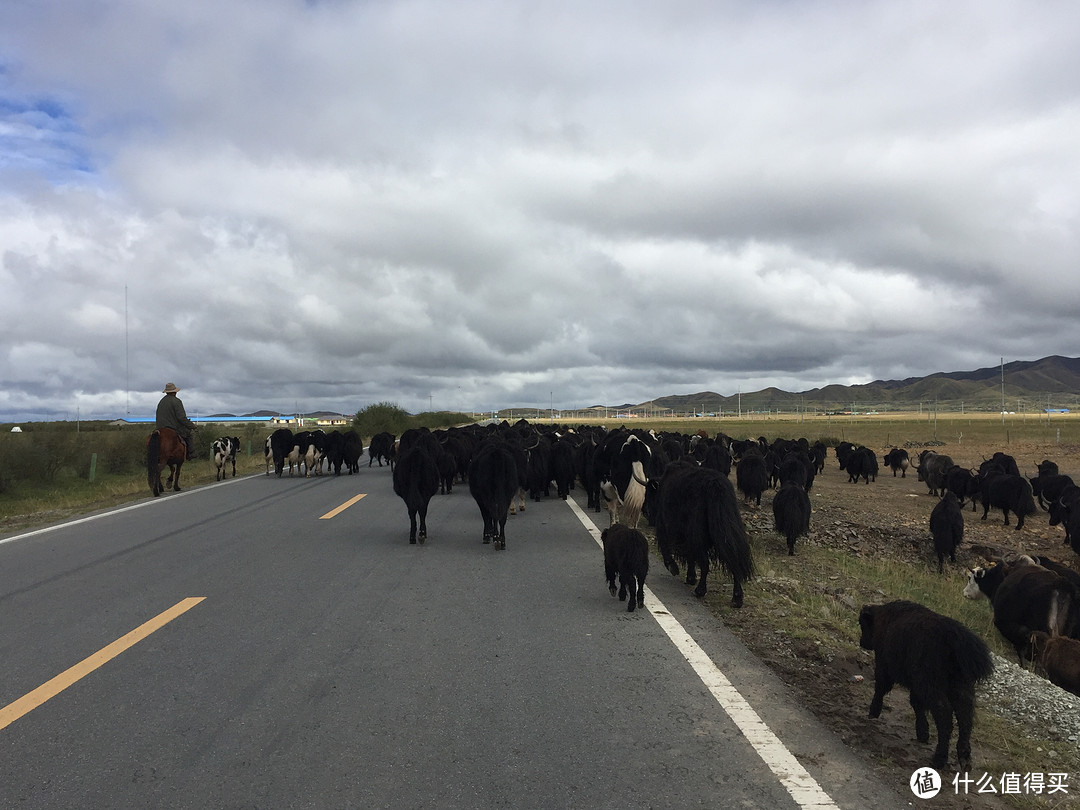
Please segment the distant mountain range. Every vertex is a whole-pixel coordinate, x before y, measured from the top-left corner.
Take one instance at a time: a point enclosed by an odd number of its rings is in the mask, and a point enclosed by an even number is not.
[[[831,385],[795,393],[772,388],[726,396],[711,392],[666,396],[634,405],[622,405],[620,409],[670,409],[678,413],[718,413],[774,411],[887,411],[937,407],[941,409],[1001,412],[1003,408],[1003,378],[1004,382],[1004,409],[1009,411],[1042,410],[1047,407],[1080,410],[1080,359],[1054,355],[1033,361],[1016,361],[968,372],[940,372],[923,377],[900,380],[881,380],[854,386]]]
[[[1004,378],[1004,409],[1010,411],[1041,411],[1046,408],[1080,410],[1080,359],[1054,355],[1033,361],[1015,361],[974,371],[944,372],[901,380],[881,380],[854,386],[832,385],[800,392],[788,392],[772,387],[757,391],[725,396],[709,391],[683,395],[668,395],[644,402],[592,407],[579,410],[641,412],[671,411],[679,415],[699,413],[722,414],[805,410],[811,412],[888,411],[930,409],[999,412],[1003,409],[1002,382]],[[287,415],[275,411],[261,410],[243,416],[268,418]],[[341,414],[321,411],[303,414],[308,418],[334,418]],[[518,418],[522,408],[500,410],[499,418]],[[547,410],[536,409],[538,418],[547,417]],[[214,414],[218,416],[236,417],[232,414]]]

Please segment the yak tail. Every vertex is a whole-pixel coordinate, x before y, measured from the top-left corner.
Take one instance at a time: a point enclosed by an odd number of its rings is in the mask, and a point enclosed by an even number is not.
[[[1047,627],[1051,636],[1072,636],[1076,631],[1073,594],[1069,592],[1074,590],[1070,585],[1067,591],[1057,587],[1052,592],[1047,619]]]
[[[953,653],[954,665],[959,676],[964,683],[975,683],[989,678],[994,669],[993,658],[986,644],[974,633],[959,622],[949,622],[952,638],[949,647]]]
[[[717,478],[709,484],[706,493],[707,522],[710,541],[709,551],[736,582],[748,581],[754,574],[754,565],[746,529],[739,512],[734,489],[727,479]]]
[[[148,485],[153,489],[155,489],[157,479],[160,455],[160,432],[156,430],[151,433],[147,443],[147,460],[146,464],[148,480]]]

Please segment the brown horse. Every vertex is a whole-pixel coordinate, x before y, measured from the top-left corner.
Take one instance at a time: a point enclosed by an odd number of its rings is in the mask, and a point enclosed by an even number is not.
[[[181,468],[186,458],[186,447],[176,432],[169,428],[161,428],[153,431],[149,436],[147,442],[147,473],[149,485],[155,497],[166,489],[180,491],[179,478]],[[163,487],[161,473],[167,465],[171,474]]]

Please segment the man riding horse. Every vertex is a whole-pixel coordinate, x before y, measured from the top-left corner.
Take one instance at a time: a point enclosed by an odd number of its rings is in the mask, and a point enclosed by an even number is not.
[[[187,416],[183,403],[177,396],[178,387],[170,381],[163,390],[164,396],[157,405],[156,418],[156,428],[171,428],[180,436],[187,448],[187,460],[194,459],[193,435],[196,425]]]

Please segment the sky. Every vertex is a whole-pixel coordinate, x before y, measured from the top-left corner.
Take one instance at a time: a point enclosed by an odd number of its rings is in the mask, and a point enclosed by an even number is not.
[[[784,0],[532,0],[3,0],[0,11],[0,421],[151,416],[166,381],[178,385],[189,414],[330,410],[347,413],[388,401],[410,411],[619,405],[671,394],[751,392],[771,385],[792,392],[1080,353],[1080,5],[1070,0],[845,1]]]

